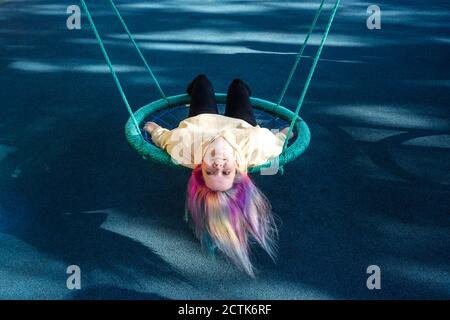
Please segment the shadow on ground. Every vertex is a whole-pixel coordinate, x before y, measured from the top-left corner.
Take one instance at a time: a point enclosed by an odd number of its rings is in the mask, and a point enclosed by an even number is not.
[[[300,159],[286,166],[286,174],[269,177],[254,176],[258,184],[271,200],[280,222],[279,256],[276,266],[257,250],[255,261],[259,271],[257,280],[248,279],[225,261],[205,256],[182,219],[187,171],[171,169],[141,160],[129,147],[122,134],[127,115],[92,34],[84,21],[82,30],[68,31],[65,25],[67,3],[35,1],[25,6],[17,1],[0,5],[0,46],[1,117],[0,130],[0,230],[5,237],[1,288],[17,283],[12,294],[0,290],[0,297],[17,298],[100,299],[104,298],[145,299],[175,298],[364,299],[449,298],[450,192],[450,119],[448,81],[448,3],[416,1],[403,5],[385,2],[382,31],[369,31],[365,26],[366,4],[348,0],[340,9],[301,114],[312,128],[312,145]],[[198,73],[207,73],[218,91],[223,92],[231,79],[238,76],[250,83],[257,97],[276,100],[315,8],[316,2],[266,2],[262,5],[228,1],[209,7],[186,1],[161,1],[136,8],[135,1],[122,1],[120,7],[168,95],[183,92],[186,83]],[[159,96],[106,3],[95,2],[91,7],[134,110]],[[66,265],[80,264],[85,285],[77,294],[63,289]],[[307,58],[283,104],[293,109],[311,59]],[[368,291],[366,268],[374,263],[382,269],[382,291]],[[28,290],[26,279],[34,279],[35,284]],[[14,268],[14,261],[23,261],[19,268]],[[311,57],[315,45],[305,53]]]

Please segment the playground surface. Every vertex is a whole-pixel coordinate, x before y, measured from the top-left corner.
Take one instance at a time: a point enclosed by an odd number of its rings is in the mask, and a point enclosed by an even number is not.
[[[253,259],[258,272],[253,280],[220,256],[210,257],[201,247],[184,221],[184,195],[189,172],[142,160],[125,141],[124,126],[128,116],[85,15],[81,17],[81,30],[68,30],[66,9],[73,1],[0,1],[0,299],[450,299],[450,32],[450,6],[447,1],[383,1],[381,30],[369,30],[366,25],[368,3],[357,1],[342,1],[300,115],[311,126],[311,145],[297,161],[287,164],[284,175],[252,176],[270,200],[279,223],[279,249],[276,264],[258,250]],[[184,93],[187,82],[200,72],[208,75],[218,92],[224,92],[230,80],[239,76],[250,84],[256,97],[276,101],[320,1],[166,1],[116,1],[120,11],[168,95]],[[107,1],[86,1],[104,40],[134,110],[160,97]],[[299,76],[282,104],[294,110],[304,77],[321,38],[314,35]],[[70,264],[81,268],[81,290],[68,290],[66,283]],[[367,289],[368,266],[377,265],[381,273],[381,290]],[[329,9],[318,22],[323,31]]]

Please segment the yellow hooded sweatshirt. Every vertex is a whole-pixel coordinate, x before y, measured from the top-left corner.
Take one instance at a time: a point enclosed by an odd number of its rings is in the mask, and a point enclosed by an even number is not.
[[[171,156],[174,162],[190,168],[192,168],[201,163],[207,147],[213,141],[218,137],[223,137],[234,149],[238,168],[241,172],[245,172],[248,167],[256,166],[267,162],[270,158],[275,157],[281,154],[283,144],[286,138],[286,134],[279,132],[273,133],[268,129],[250,125],[246,121],[217,114],[201,114],[196,116],[187,118],[179,123],[177,128],[170,130],[160,127],[155,128],[151,134],[153,142],[159,147],[167,151]]]

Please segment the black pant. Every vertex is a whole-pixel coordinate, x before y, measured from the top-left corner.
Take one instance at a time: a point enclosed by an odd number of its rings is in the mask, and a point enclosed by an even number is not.
[[[226,107],[224,116],[241,119],[247,122],[253,126],[256,126],[257,124],[249,98],[251,94],[251,91],[248,85],[240,79],[234,79],[229,86],[227,94]],[[191,97],[190,109],[188,118],[204,113],[218,114],[217,104],[216,102],[214,90],[212,84],[206,76],[202,74],[200,74],[193,79],[187,88],[187,92]]]

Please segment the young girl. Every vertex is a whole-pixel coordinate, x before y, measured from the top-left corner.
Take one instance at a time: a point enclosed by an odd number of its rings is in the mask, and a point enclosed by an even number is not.
[[[250,101],[251,89],[240,79],[233,80],[228,89],[225,114],[218,114],[213,86],[205,75],[199,75],[187,86],[187,92],[191,97],[189,117],[180,122],[178,127],[172,130],[165,129],[152,122],[146,123],[144,129],[151,134],[152,140],[155,144],[169,153],[174,161],[193,169],[187,188],[186,209],[192,219],[196,236],[209,247],[216,247],[250,275],[255,275],[250,258],[249,240],[253,239],[274,259],[274,239],[276,235],[276,229],[269,201],[254,184],[247,173],[247,168],[259,165],[280,154],[288,129],[284,128],[281,132],[274,134],[269,130],[257,125]]]

